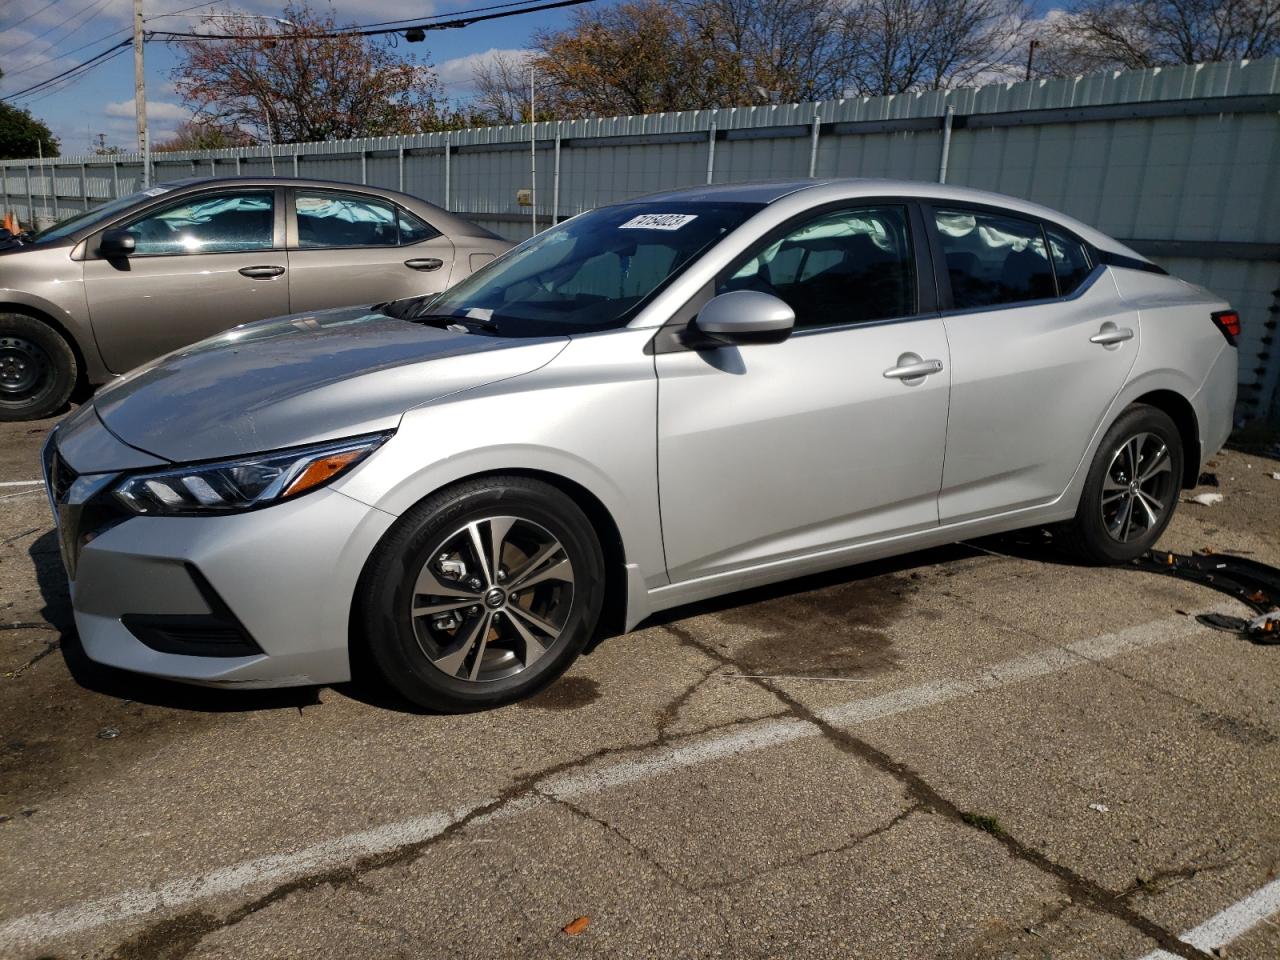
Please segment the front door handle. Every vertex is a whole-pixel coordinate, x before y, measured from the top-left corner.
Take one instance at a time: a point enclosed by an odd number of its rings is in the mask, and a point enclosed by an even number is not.
[[[928,376],[941,372],[943,368],[943,362],[935,359],[924,360],[914,353],[906,353],[899,357],[896,365],[883,373],[884,378],[898,379],[908,384],[920,383]]]
[[[433,271],[443,267],[443,260],[436,258],[417,258],[404,261],[404,265],[412,269],[423,271]]]
[[[240,274],[246,277],[257,280],[268,280],[279,276],[285,273],[285,267],[276,265],[263,265],[259,266],[250,266],[244,267],[239,270]]]
[[[1108,347],[1115,346],[1134,337],[1134,331],[1130,328],[1118,328],[1114,323],[1106,322],[1102,326],[1097,334],[1090,337],[1090,342]]]

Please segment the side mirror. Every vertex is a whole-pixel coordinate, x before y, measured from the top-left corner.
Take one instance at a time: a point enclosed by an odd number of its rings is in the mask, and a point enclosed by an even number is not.
[[[725,344],[753,344],[782,342],[791,334],[795,323],[794,309],[777,297],[760,291],[740,290],[714,296],[702,309],[692,325],[712,341]]]
[[[136,235],[124,229],[112,229],[104,232],[98,247],[98,254],[105,258],[127,257],[133,254],[136,248]]]

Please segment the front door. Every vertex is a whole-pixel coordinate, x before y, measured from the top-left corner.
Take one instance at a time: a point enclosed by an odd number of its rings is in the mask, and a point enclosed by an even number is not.
[[[748,288],[774,293],[793,307],[797,318],[794,334],[784,342],[658,353],[659,401],[658,448],[662,527],[669,574],[673,583],[788,559],[891,535],[935,527],[946,431],[949,356],[942,321],[930,312],[932,279],[915,249],[922,227],[907,204],[885,203],[824,211],[769,235],[718,279],[716,293]],[[930,366],[928,375],[902,376],[911,364]]]
[[[289,312],[289,293],[282,231],[277,235],[276,190],[260,188],[209,193],[181,199],[122,226],[135,237],[135,251],[131,256],[105,259],[96,254],[96,238],[91,238],[84,271],[85,291],[95,336],[106,366],[119,374],[153,358],[236,325]]]
[[[1139,339],[1138,315],[1120,300],[1110,277],[1100,268],[1091,268],[1084,245],[1060,228],[1028,218],[979,208],[947,207],[939,204],[930,215],[945,262],[952,303],[944,318],[952,357],[951,399],[945,468],[939,508],[943,524],[1051,502],[1065,491],[1106,411],[1119,393],[1136,358]]]
[[[382,198],[328,190],[298,188],[294,196],[295,218],[289,242],[290,293],[293,312],[381,302],[440,292],[448,286],[454,265],[454,246],[448,238],[406,210]]]

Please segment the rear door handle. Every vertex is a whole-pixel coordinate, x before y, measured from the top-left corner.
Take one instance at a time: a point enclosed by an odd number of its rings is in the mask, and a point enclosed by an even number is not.
[[[883,376],[886,378],[920,382],[927,376],[941,372],[944,364],[939,360],[922,360],[915,354],[904,354],[899,358],[896,366],[884,371]]]
[[[264,280],[275,278],[285,273],[285,267],[276,265],[261,265],[259,266],[250,266],[244,267],[239,270],[240,274],[251,279]]]
[[[1135,332],[1130,328],[1118,328],[1109,322],[1104,324],[1098,333],[1090,337],[1091,343],[1107,346],[1115,345],[1133,338]]]
[[[438,269],[443,266],[443,260],[436,258],[418,258],[404,261],[404,265],[412,269],[423,271],[433,271]]]

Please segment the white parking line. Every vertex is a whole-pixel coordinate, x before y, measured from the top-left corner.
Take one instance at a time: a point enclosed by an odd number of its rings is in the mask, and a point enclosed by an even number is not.
[[[15,948],[60,938],[161,910],[185,907],[197,901],[279,883],[435,837],[453,823],[493,802],[490,798],[451,810],[439,811],[325,841],[292,852],[273,855],[51,911],[28,914],[0,925],[0,947]],[[850,701],[819,712],[833,726],[848,728],[879,718],[897,715],[1059,672],[1138,649],[1191,636],[1203,630],[1192,617],[1178,616],[996,663],[971,676],[925,683],[878,696]],[[759,722],[677,746],[639,751],[637,756],[583,771],[551,776],[537,784],[537,792],[476,819],[475,824],[511,818],[548,802],[546,797],[567,799],[651,778],[730,756],[744,754],[820,735],[819,727],[797,718]]]
[[[1205,952],[1219,950],[1246,933],[1272,915],[1280,911],[1280,879],[1276,879],[1179,937],[1184,942]],[[1163,950],[1156,950],[1144,956],[1141,960],[1179,960],[1175,955]]]
[[[0,487],[8,487],[27,486],[42,485],[44,481],[38,480],[25,480],[23,481],[14,481],[0,482]]]

